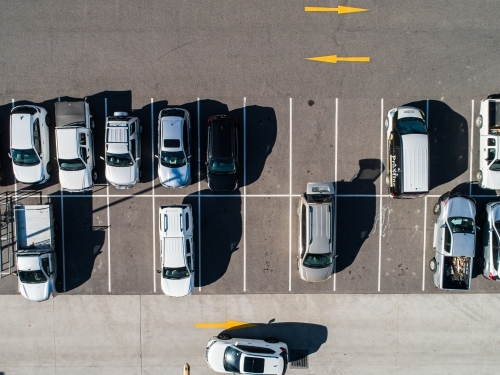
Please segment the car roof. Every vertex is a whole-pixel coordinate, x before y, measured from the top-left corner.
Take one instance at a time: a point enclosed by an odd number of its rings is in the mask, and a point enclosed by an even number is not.
[[[32,148],[32,129],[33,117],[28,114],[24,114],[16,113],[11,115],[11,142],[12,148],[19,149],[28,149]]]
[[[161,149],[163,150],[167,149],[173,151],[177,150],[181,150],[183,146],[182,141],[182,137],[184,122],[184,118],[180,117],[163,117],[161,120]],[[175,148],[169,147],[164,147],[163,139],[175,139],[180,140],[180,146]]]
[[[212,120],[210,128],[211,134],[210,141],[211,139],[211,156],[224,158],[225,157],[233,157],[233,150],[234,136],[233,138],[234,121],[229,118],[217,118]]]
[[[58,158],[65,159],[74,159],[79,157],[78,152],[78,148],[79,146],[77,141],[78,135],[78,128],[74,127],[70,127],[66,128],[56,128],[57,154]]]
[[[162,238],[160,242],[161,242],[161,248],[163,255],[163,267],[173,267],[171,268],[181,267],[185,266],[184,253],[185,250],[184,245],[184,238]]]
[[[312,220],[312,224],[310,227],[312,231],[311,235],[312,241],[309,246],[308,252],[314,254],[322,254],[331,252],[332,244],[331,237],[333,233],[331,230],[333,216],[332,213],[332,204],[320,204],[314,203],[310,205],[310,220]]]
[[[107,124],[106,133],[106,152],[117,153],[115,154],[124,153],[128,153],[129,139],[129,126],[127,122],[119,121],[114,121]]]

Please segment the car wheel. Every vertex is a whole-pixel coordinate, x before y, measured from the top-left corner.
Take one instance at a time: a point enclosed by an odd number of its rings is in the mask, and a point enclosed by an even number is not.
[[[436,216],[437,215],[440,213],[440,202],[439,202],[435,204],[433,208],[433,212]]]
[[[92,180],[95,182],[97,179],[97,172],[94,170],[92,170]]]
[[[436,272],[437,266],[436,260],[437,259],[433,258],[429,261],[429,266],[430,270],[434,273]]]
[[[47,114],[45,118],[45,122],[46,126],[50,126],[51,124],[51,119],[49,115]]]
[[[95,123],[93,119],[91,119],[90,125],[93,130],[95,127]]]
[[[479,217],[480,221],[484,223],[484,221],[485,223],[487,218],[486,211],[485,212],[484,210],[480,212]]]
[[[280,341],[277,338],[273,337],[267,337],[263,340],[266,342],[271,343],[277,343]]]
[[[217,338],[221,340],[230,340],[231,338],[231,336],[227,334],[222,333],[218,335]]]
[[[389,127],[389,123],[388,119],[385,119],[384,124],[387,129]]]
[[[52,171],[52,166],[50,162],[48,162],[46,168],[48,174],[50,175]]]
[[[481,115],[480,115],[476,117],[475,123],[476,127],[480,129],[482,127],[483,123],[483,119]]]
[[[386,186],[389,186],[390,183],[390,179],[388,174],[385,179],[385,182]]]
[[[482,171],[478,171],[476,175],[476,178],[479,183],[482,182],[482,176],[483,178]]]

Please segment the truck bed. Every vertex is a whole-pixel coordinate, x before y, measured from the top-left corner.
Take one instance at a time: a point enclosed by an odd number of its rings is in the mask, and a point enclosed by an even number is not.
[[[471,262],[472,258],[463,256],[452,257],[448,257],[444,256],[443,283],[443,289],[459,289],[468,290],[470,287],[470,282]]]
[[[85,115],[85,102],[81,101],[79,102],[56,102],[55,105],[56,127],[62,127],[70,124],[77,123],[85,123],[86,120]]]
[[[53,249],[53,242],[52,211],[52,206],[48,204],[46,205],[16,205],[14,208],[14,214],[16,234],[16,246],[18,252],[39,251],[45,251]]]

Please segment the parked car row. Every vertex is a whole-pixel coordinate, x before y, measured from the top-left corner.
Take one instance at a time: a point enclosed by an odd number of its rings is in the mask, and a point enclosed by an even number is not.
[[[71,192],[84,192],[92,189],[97,178],[95,166],[93,130],[95,126],[87,101],[55,102],[55,132],[57,161],[59,169],[59,181],[63,190]],[[16,180],[28,184],[43,184],[49,179],[52,171],[50,156],[49,128],[52,122],[45,108],[33,105],[21,105],[13,108],[11,112],[10,131],[10,150],[9,155],[12,159],[14,173]],[[101,159],[105,161],[105,173],[107,181],[118,189],[132,188],[141,179],[141,137],[142,129],[139,118],[131,116],[126,112],[115,112],[112,116],[106,117],[105,136],[105,152]],[[161,111],[158,118],[158,168],[158,175],[162,185],[171,188],[181,188],[191,184],[191,125],[189,112],[181,108],[168,108]],[[209,188],[215,192],[230,192],[238,188],[238,121],[235,116],[223,115],[215,115],[208,118],[207,171],[207,180]]]

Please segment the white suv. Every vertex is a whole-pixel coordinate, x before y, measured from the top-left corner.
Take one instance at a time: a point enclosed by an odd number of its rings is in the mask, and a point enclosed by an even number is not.
[[[159,210],[159,222],[161,261],[162,269],[157,271],[161,276],[161,287],[163,292],[169,296],[180,297],[190,295],[194,288],[195,273],[194,268],[194,262],[195,250],[193,244],[193,219],[191,206],[186,204],[170,205],[161,206]]]
[[[142,127],[138,118],[129,116],[127,112],[115,112],[113,116],[107,117],[106,125],[105,152],[105,158],[101,157],[106,162],[106,170],[105,172],[107,181],[119,189],[125,189],[133,187],[140,180],[141,174],[141,139]]]
[[[59,180],[63,189],[72,192],[81,192],[91,190],[98,175],[94,170],[95,163],[94,156],[94,145],[92,129],[95,126],[89,109],[89,104],[85,101],[80,101],[76,102],[55,102],[56,128],[57,159],[59,167]]]
[[[32,105],[23,105],[15,107],[11,110],[10,135],[10,151],[9,155],[12,159],[15,177],[18,181],[29,184],[44,183],[49,179],[52,168],[50,161],[49,132],[50,118],[44,108]]]

